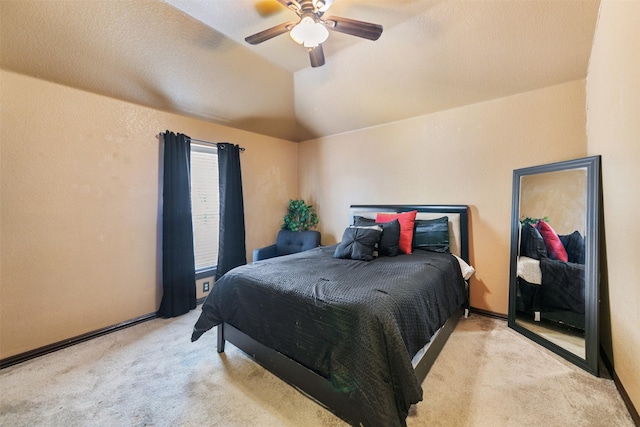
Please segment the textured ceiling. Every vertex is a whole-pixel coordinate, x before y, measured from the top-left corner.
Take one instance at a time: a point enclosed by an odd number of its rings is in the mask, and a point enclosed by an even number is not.
[[[498,0],[494,1],[424,0],[336,0],[327,14],[377,23],[385,27],[381,38],[375,42],[333,32],[323,46],[327,64],[311,69],[306,51],[284,34],[253,47],[244,42],[244,37],[286,21],[296,20],[296,15],[273,0],[187,0],[27,1],[0,1],[1,68],[149,106],[292,141],[299,141],[372,126],[585,78],[600,2],[589,0]]]

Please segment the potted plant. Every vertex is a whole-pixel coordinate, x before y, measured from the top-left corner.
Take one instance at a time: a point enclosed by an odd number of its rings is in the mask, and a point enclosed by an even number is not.
[[[302,231],[306,231],[317,226],[318,222],[318,217],[312,205],[306,204],[304,200],[298,200],[290,199],[287,213],[284,217],[284,221],[281,228],[285,230],[288,230],[296,232]]]
[[[304,200],[289,200],[288,212],[284,217],[283,223],[277,237],[275,244],[253,250],[253,260],[258,261],[275,257],[299,252],[315,248],[320,245],[321,236],[319,231],[309,229],[317,227],[318,221],[318,217],[313,207],[305,203]]]

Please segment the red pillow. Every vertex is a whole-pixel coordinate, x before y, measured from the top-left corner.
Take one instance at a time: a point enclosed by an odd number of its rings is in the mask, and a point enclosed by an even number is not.
[[[376,222],[380,223],[389,222],[398,219],[400,225],[399,252],[406,254],[412,254],[412,244],[414,229],[415,218],[418,211],[414,211],[399,213],[378,213],[376,217]]]
[[[568,255],[564,247],[557,234],[549,224],[540,219],[534,227],[540,232],[546,247],[549,258],[565,262],[568,262]]]

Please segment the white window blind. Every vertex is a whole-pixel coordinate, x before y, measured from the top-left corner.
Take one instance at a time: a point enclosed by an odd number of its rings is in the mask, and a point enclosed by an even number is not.
[[[196,272],[217,266],[219,231],[219,198],[217,149],[191,144],[191,192],[195,262]]]

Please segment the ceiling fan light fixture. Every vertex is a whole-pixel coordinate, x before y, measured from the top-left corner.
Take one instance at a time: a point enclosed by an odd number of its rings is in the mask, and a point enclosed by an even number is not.
[[[296,43],[301,44],[308,48],[315,47],[324,42],[328,38],[329,33],[326,27],[309,16],[305,16],[301,20],[290,32],[290,36]]]
[[[321,18],[335,0],[276,0],[297,14],[300,19],[297,23],[293,22],[285,22],[252,35],[245,38],[246,42],[252,45],[259,44],[279,35],[288,32],[293,40],[307,48],[312,67],[321,67],[325,62],[322,44],[328,39],[329,30],[370,40],[378,40],[384,28],[380,25],[336,16],[331,16],[325,20]]]

